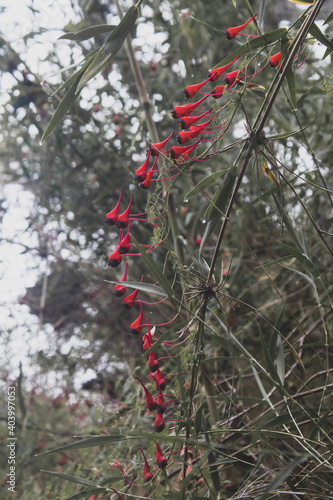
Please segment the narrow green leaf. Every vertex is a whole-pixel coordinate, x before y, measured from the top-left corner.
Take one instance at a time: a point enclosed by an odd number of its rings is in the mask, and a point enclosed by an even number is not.
[[[291,136],[293,136],[299,133],[300,132],[305,130],[310,126],[318,119],[320,115],[319,115],[316,117],[309,123],[305,126],[300,129],[288,132],[266,137],[267,140],[277,140],[287,138]],[[317,86],[315,86],[311,88],[314,89]],[[310,88],[309,93],[311,92],[311,89]]]
[[[215,453],[211,449],[208,454],[208,458],[210,474],[214,487],[216,491],[220,491],[221,490],[221,486],[219,477],[218,470],[216,463]],[[207,432],[207,427],[205,417],[203,413],[202,418],[202,425],[206,443],[210,446],[211,446],[209,435]]]
[[[202,433],[201,432],[202,428],[203,410],[203,405],[201,405],[198,409],[195,416],[194,423],[194,427],[196,434]]]
[[[292,222],[289,217],[282,205],[279,198],[272,192],[271,195],[272,193],[273,198],[282,218],[284,224],[289,234],[293,240],[298,250],[302,253],[304,252],[304,249],[301,241],[297,234],[297,233],[293,226]]]
[[[169,297],[174,297],[174,293],[172,288],[168,280],[164,275],[159,266],[145,250],[136,240],[134,236],[131,235],[131,238],[136,245],[136,247],[140,252],[143,259],[149,270],[153,276],[159,284]]]
[[[225,173],[225,170],[221,170],[212,174],[205,178],[201,181],[190,191],[185,195],[184,200],[186,200],[195,195],[201,192],[212,185],[220,178],[223,173]]]
[[[333,10],[331,13],[324,22],[324,25],[329,23],[333,21]]]
[[[41,141],[44,141],[62,121],[67,112],[69,108],[75,100],[79,95],[77,92],[77,87],[81,78],[81,74],[75,82],[66,93],[60,102],[47,127],[42,137]]]
[[[136,6],[132,6],[118,25],[111,33],[104,44],[100,49],[83,75],[77,89],[77,93],[95,76],[104,68],[108,65],[110,61],[114,58],[122,46],[127,36],[130,32],[138,16],[139,11]]]
[[[91,62],[97,51],[98,50],[95,50],[90,53],[88,58],[87,58],[82,66],[55,91],[53,92],[52,96],[56,95],[57,94],[66,88],[70,85],[74,84],[77,79],[82,75],[87,68]]]
[[[122,281],[123,282],[118,281],[104,280],[105,282],[110,283],[115,285],[118,284],[123,285],[129,288],[138,289],[144,292],[150,293],[164,297],[168,296],[166,292],[161,288],[155,285],[138,282]]]
[[[333,50],[333,42],[327,38],[317,25],[313,23],[309,31],[311,35],[324,45],[332,52]]]
[[[100,25],[92,26],[81,30],[77,32],[72,32],[66,33],[58,38],[58,40],[65,39],[76,41],[83,41],[95,36],[113,31],[117,27],[114,25],[110,25],[102,24]]]
[[[214,195],[205,213],[204,218],[207,221],[205,231],[200,245],[199,254],[201,255],[203,249],[208,239],[214,230],[216,226],[223,216],[231,195],[236,177],[237,173],[236,174],[237,170],[235,166],[232,166],[229,171],[228,171],[224,180]]]
[[[272,406],[272,404],[266,391],[262,383],[258,373],[254,366],[252,364],[252,368],[254,375],[256,381],[260,391],[262,395],[264,400],[270,405],[268,406]]]
[[[87,486],[92,486],[97,487],[96,483],[92,482],[92,481],[81,478],[80,477],[69,474],[58,472],[52,471],[42,470],[40,471],[57,477],[64,480],[75,483],[80,484]]]
[[[296,82],[295,73],[290,64],[285,73],[287,83],[289,90],[291,101],[295,111],[297,108],[296,85]]]
[[[266,363],[266,367],[268,372],[271,376],[277,383],[277,387],[280,383],[280,380],[278,374],[274,365],[274,363],[273,359],[274,353],[272,353],[268,350],[264,336],[261,328],[258,322],[258,328],[260,336],[262,348]]]
[[[298,261],[314,278],[318,278],[320,275],[318,270],[316,267],[303,252],[301,252],[297,249],[288,245],[284,244],[283,242],[279,241],[279,243],[282,247],[288,251],[291,256],[295,257]]]
[[[107,436],[94,436],[87,439],[81,439],[73,443],[68,444],[39,454],[37,456],[58,452],[61,452],[65,450],[76,449],[80,449],[92,447],[99,446],[113,442],[120,442],[125,440],[128,438],[124,435],[120,434],[111,434]]]
[[[276,364],[276,368],[278,376],[282,385],[283,387],[285,383],[285,363],[284,354],[283,343],[280,335],[278,335],[277,340],[277,349]]]
[[[270,44],[275,43],[279,40],[283,38],[287,32],[286,28],[281,28],[274,30],[267,33],[254,38],[244,44],[238,48],[211,69],[214,69],[227,64],[233,61],[236,57],[240,57],[247,54],[252,53]]]
[[[76,500],[84,498],[85,499],[93,495],[104,494],[107,490],[104,488],[100,487],[97,487],[93,488],[88,488],[81,491],[71,496],[66,498],[65,500]]]
[[[289,2],[302,5],[313,5],[315,2],[315,0],[288,0]]]
[[[232,0],[233,2],[234,7],[236,7],[236,0]]]
[[[281,471],[277,474],[273,480],[267,487],[262,495],[257,500],[265,500],[271,496],[270,492],[277,489],[281,485],[282,485],[296,467],[308,459],[309,458],[305,456],[301,456],[303,457],[298,457],[293,460]]]

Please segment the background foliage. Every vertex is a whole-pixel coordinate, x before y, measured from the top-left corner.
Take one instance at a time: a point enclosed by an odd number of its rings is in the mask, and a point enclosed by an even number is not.
[[[296,110],[292,104],[291,86],[284,82],[264,127],[265,136],[278,136],[268,154],[280,175],[278,188],[262,173],[261,158],[253,154],[237,194],[221,247],[217,238],[232,186],[246,152],[238,159],[241,145],[238,141],[247,137],[245,123],[252,125],[276,71],[268,66],[253,80],[265,88],[236,93],[221,117],[233,120],[217,146],[218,151],[236,142],[235,146],[202,162],[194,162],[174,181],[166,183],[167,198],[157,182],[148,194],[138,189],[133,180],[134,170],[144,161],[148,140],[155,140],[145,112],[151,113],[161,140],[177,127],[168,110],[183,103],[182,89],[205,79],[207,72],[245,41],[225,41],[224,30],[242,23],[258,11],[258,25],[250,24],[245,32],[256,34],[258,26],[266,32],[295,23],[289,37],[297,36],[303,11],[288,1],[264,2],[221,2],[143,1],[136,24],[131,28],[131,44],[142,73],[149,102],[142,101],[124,47],[81,92],[64,119],[41,145],[40,140],[64,91],[51,95],[72,73],[79,62],[106,41],[105,32],[87,40],[58,41],[35,71],[29,68],[29,43],[37,43],[45,26],[28,34],[18,52],[3,32],[1,40],[1,72],[10,82],[10,92],[2,100],[1,125],[1,160],[3,183],[20,185],[34,194],[35,205],[29,214],[23,214],[33,241],[31,247],[23,246],[37,264],[38,278],[20,299],[39,320],[40,331],[50,332],[50,348],[37,350],[31,360],[34,373],[8,372],[7,359],[2,361],[4,402],[8,384],[18,386],[17,432],[20,444],[17,451],[17,498],[90,498],[99,484],[106,499],[116,497],[109,487],[133,498],[328,498],[332,497],[332,377],[330,344],[332,336],[332,181],[330,176],[332,80],[330,55],[322,62],[317,40],[309,35],[296,60]],[[145,412],[141,388],[132,377],[146,373],[146,361],[137,338],[132,338],[127,330],[139,311],[136,306],[128,313],[121,308],[107,280],[119,280],[124,271],[107,269],[107,258],[118,242],[117,231],[104,225],[105,213],[115,206],[122,187],[124,207],[134,191],[133,213],[140,213],[155,202],[156,212],[168,209],[157,225],[148,221],[133,224],[132,234],[143,244],[166,236],[165,243],[151,254],[174,288],[175,296],[184,305],[166,338],[188,338],[186,349],[172,348],[176,358],[163,360],[163,372],[173,374],[172,391],[181,399],[168,406],[166,432],[153,435],[152,416]],[[108,463],[119,460],[132,482],[141,482],[142,458],[137,446],[142,446],[151,460],[155,452],[154,438],[169,452],[181,449],[186,439],[191,441],[185,464],[194,467],[185,478],[184,454],[175,454],[167,471],[158,475],[151,485],[133,490]],[[63,29],[68,34],[96,25],[120,23],[116,2],[82,1],[72,7],[78,16]],[[129,280],[155,282],[156,277],[139,256],[129,257]],[[105,446],[70,448],[35,458],[35,454],[73,443],[72,435],[95,436],[95,445],[107,436]],[[168,322],[176,312],[171,300],[150,309],[149,320],[152,324]],[[239,67],[250,64],[251,74],[267,62],[271,46],[252,60],[250,53],[239,60]],[[330,38],[329,7],[326,1],[315,22]],[[192,196],[188,195],[194,186],[216,172],[218,176]],[[215,248],[219,249],[211,284],[206,281]],[[9,498],[6,482],[6,462],[3,456],[2,498]],[[58,479],[62,472],[82,479],[84,485]],[[159,344],[161,356],[170,356],[170,347]],[[3,330],[3,344],[10,343],[10,332]],[[211,220],[217,221],[214,230],[205,238]],[[1,207],[4,217],[9,204],[4,198]],[[4,408],[1,415],[4,437],[6,420]],[[144,294],[144,300],[155,301],[154,294]],[[215,210],[208,210],[210,198],[216,203]],[[59,475],[40,474],[40,468]],[[126,12],[132,3],[121,2]]]

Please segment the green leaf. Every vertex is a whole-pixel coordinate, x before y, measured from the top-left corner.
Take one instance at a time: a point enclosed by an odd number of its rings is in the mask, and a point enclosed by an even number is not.
[[[313,5],[315,2],[315,0],[288,0],[289,2],[297,4],[306,5]]]
[[[62,100],[60,102],[47,127],[42,137],[41,141],[44,141],[62,121],[72,103],[76,100],[79,95],[77,92],[77,88],[81,78],[81,75],[79,75],[75,82],[66,93]]]
[[[297,249],[286,244],[280,241],[279,242],[279,243],[282,247],[288,251],[291,256],[295,257],[298,261],[313,277],[317,278],[321,275],[320,274],[317,268],[305,254],[305,253],[301,252]]]
[[[332,12],[327,18],[324,22],[324,25],[330,23],[332,20],[333,22],[333,10]]]
[[[83,41],[95,36],[112,31],[117,27],[114,25],[110,25],[102,24],[100,25],[92,26],[81,30],[75,33],[73,32],[66,33],[58,38],[58,40],[65,39],[76,41]]]
[[[269,351],[267,347],[265,339],[261,328],[258,322],[258,328],[260,336],[263,353],[265,358],[267,371],[268,371],[271,376],[277,383],[277,385],[280,385],[280,380],[273,361],[274,357],[274,353]]]
[[[289,217],[287,213],[284,209],[278,197],[272,192],[273,193],[271,193],[274,199],[275,203],[282,218],[284,224],[289,234],[293,240],[298,250],[302,253],[304,252],[304,249],[301,241],[297,234],[297,233],[293,226],[292,222]]]
[[[292,65],[289,65],[287,69],[285,74],[287,83],[289,90],[291,101],[295,111],[297,108],[296,85],[296,79],[294,70],[292,69]]]
[[[185,195],[184,200],[186,200],[195,195],[201,192],[212,185],[220,178],[223,173],[225,173],[225,170],[221,170],[212,174],[205,178],[201,181],[190,191]]]
[[[282,387],[285,383],[285,363],[283,345],[282,339],[280,335],[278,335],[277,340],[277,349],[276,364],[276,368],[278,376],[282,385]]]
[[[96,487],[94,488],[90,488],[82,490],[79,492],[71,496],[66,498],[65,500],[76,500],[84,498],[86,499],[91,496],[97,494],[102,494],[106,493],[107,489],[100,487]]]
[[[294,469],[299,465],[308,459],[308,457],[301,456],[303,457],[298,457],[293,460],[281,471],[277,474],[273,480],[267,487],[262,495],[257,500],[265,500],[271,496],[270,492],[277,489],[280,485],[284,483]]]
[[[69,78],[52,94],[53,96],[57,94],[66,88],[70,85],[72,85],[76,81],[78,77],[82,75],[83,73],[87,68],[88,67],[97,51],[98,50],[95,50],[91,52],[89,56],[84,63],[81,68],[80,68]]]
[[[137,289],[138,289],[144,292],[150,293],[164,297],[168,296],[165,291],[161,288],[155,285],[138,282],[122,281],[118,281],[104,280],[105,282],[110,283],[116,285],[118,284],[123,285],[130,288]]]
[[[125,435],[117,433],[112,434],[105,436],[94,436],[87,439],[81,439],[73,443],[68,444],[39,454],[37,456],[58,452],[61,452],[65,450],[76,449],[88,448],[92,447],[99,446],[113,442],[115,443],[123,441],[127,439]]]
[[[258,373],[254,366],[253,365],[251,366],[254,374],[254,376],[260,391],[262,395],[264,400],[272,407],[272,404],[266,391],[262,383]]]
[[[235,166],[232,166],[229,171],[228,171],[223,183],[220,186],[214,195],[205,213],[204,218],[207,222],[204,234],[200,245],[199,254],[201,254],[205,244],[209,237],[212,233],[216,226],[223,216],[233,189],[237,173],[237,170]]]
[[[333,52],[333,42],[327,38],[324,34],[315,23],[313,23],[309,31],[311,35],[324,45],[332,52]]]
[[[139,11],[137,6],[132,6],[121,21],[109,36],[94,58],[89,67],[83,75],[77,89],[77,93],[86,85],[88,81],[98,74],[101,70],[107,66],[116,55],[122,46],[127,36],[130,32],[138,16]]]
[[[255,52],[260,49],[268,45],[276,42],[285,36],[287,32],[286,28],[280,28],[254,38],[253,38],[234,51],[228,56],[218,63],[213,69],[214,69],[227,64],[233,61],[236,57],[240,57],[247,54]]]
[[[97,487],[96,483],[92,482],[92,481],[81,478],[80,477],[69,474],[58,472],[43,470],[40,471],[57,477],[61,479],[75,483],[80,484],[87,486],[92,486]]]
[[[174,292],[168,280],[164,275],[159,266],[145,250],[136,240],[134,236],[131,235],[133,242],[136,243],[136,247],[140,252],[143,259],[149,270],[153,276],[159,284],[169,297],[174,297]]]

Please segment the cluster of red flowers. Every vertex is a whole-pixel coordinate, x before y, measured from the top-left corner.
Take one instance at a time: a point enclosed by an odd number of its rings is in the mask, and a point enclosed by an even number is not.
[[[134,179],[142,189],[148,189],[153,181],[162,181],[166,179],[160,175],[154,179],[154,174],[164,174],[175,170],[178,176],[180,165],[187,160],[193,160],[190,155],[201,142],[205,142],[203,134],[218,134],[225,127],[227,122],[214,126],[210,126],[220,110],[214,111],[210,109],[198,114],[197,108],[210,96],[216,100],[226,93],[233,92],[236,84],[247,85],[255,75],[244,76],[245,67],[230,72],[226,72],[238,59],[238,57],[227,65],[209,70],[207,79],[197,84],[187,86],[183,92],[185,99],[192,99],[208,82],[214,82],[223,77],[225,84],[216,86],[195,103],[178,105],[171,110],[171,116],[178,121],[180,131],[176,136],[177,144],[165,150],[167,142],[173,137],[174,131],[163,141],[149,145],[146,158],[142,165],[135,170]],[[130,234],[132,221],[149,220],[139,218],[142,214],[130,214],[133,198],[133,193],[126,209],[120,213],[120,208],[122,197],[121,189],[119,199],[115,207],[106,215],[105,224],[117,227],[119,231],[119,243],[108,259],[109,266],[113,268],[121,264],[124,257],[141,254],[131,254]],[[159,361],[156,357],[155,351],[151,350],[148,357],[149,378],[154,381],[158,393],[155,398],[138,376],[134,377],[141,385],[144,391],[148,413],[156,412],[154,427],[157,433],[162,432],[165,428],[164,414],[167,408],[163,393],[166,387],[166,379],[162,374]],[[148,330],[142,337],[143,351],[150,350],[153,345],[153,328],[161,325],[151,325],[147,319],[144,324],[143,301],[137,300],[139,288],[125,297],[127,289],[126,284],[128,265],[126,261],[124,274],[119,283],[114,286],[114,296],[122,298],[121,306],[128,310],[132,308],[137,301],[140,306],[140,314],[130,325],[129,332],[136,336],[142,333],[143,327]],[[242,31],[256,16],[255,14],[251,19],[241,26],[230,28],[225,33],[228,40],[232,39]],[[144,483],[149,482],[153,477],[149,464],[141,447],[140,448],[144,460],[143,479]],[[159,468],[164,469],[167,465],[167,460],[156,441],[156,462]],[[173,167],[169,170],[156,171],[159,155],[169,159]],[[270,57],[270,64],[275,67],[281,65],[281,52]],[[126,475],[121,465],[117,462],[118,466],[126,479]],[[187,146],[182,146],[189,141],[195,141]],[[154,245],[150,245],[149,251],[153,250]],[[206,121],[199,123],[204,117]],[[152,157],[153,163],[149,169]]]

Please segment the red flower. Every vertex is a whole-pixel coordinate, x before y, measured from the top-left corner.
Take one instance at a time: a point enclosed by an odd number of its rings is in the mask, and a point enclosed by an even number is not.
[[[161,413],[157,413],[157,415],[154,424],[155,431],[159,433],[160,432],[162,432],[165,428],[165,423],[163,418],[163,414]],[[165,467],[160,467],[163,468]]]
[[[217,80],[220,76],[222,76],[225,71],[240,57],[238,57],[235,59],[230,63],[224,66],[218,68],[212,69],[209,70],[208,75],[213,82]]]
[[[128,310],[132,308],[133,307],[137,296],[139,291],[139,289],[136,289],[135,291],[123,299],[121,306]],[[142,276],[141,280],[141,284],[143,282],[144,276]]]
[[[118,218],[118,216],[119,208],[122,196],[122,189],[120,189],[120,194],[119,199],[115,208],[108,213],[106,215],[105,223],[109,225],[113,225],[117,222]]]
[[[199,143],[201,141],[199,140],[190,146],[180,147],[182,146],[174,146],[168,150],[169,155],[172,160],[176,160],[177,159],[181,156],[185,157],[189,155],[195,148]]]
[[[242,70],[237,70],[226,74],[226,75],[224,78],[224,79],[228,86],[229,85],[233,85],[235,82],[237,78],[240,74],[241,72],[245,70],[245,66]]]
[[[154,173],[155,168],[157,163],[157,155],[156,158],[152,167],[149,172],[148,172],[144,181],[139,183],[139,187],[140,187],[145,190],[149,188],[151,184],[151,180]]]
[[[200,83],[188,86],[187,86],[183,92],[185,99],[189,99],[193,97],[206,83],[212,79],[212,76],[209,76],[205,81]]]
[[[119,242],[119,253],[123,255],[130,252],[131,245],[130,242],[130,237],[131,223],[130,221],[128,231],[125,237],[122,237],[120,241]]]
[[[155,372],[159,367],[159,363],[153,351],[149,354],[148,365],[149,367],[151,372]]]
[[[146,401],[146,405],[149,412],[151,412],[157,409],[158,408],[158,404],[153,398],[151,394],[142,382],[136,375],[134,378],[137,379],[142,386],[145,392]]]
[[[111,253],[108,259],[108,265],[113,268],[119,266],[122,261],[122,256],[119,251],[119,245],[118,245],[115,251]]]
[[[222,97],[225,87],[226,86],[217,86],[213,89],[212,96],[215,99]]]
[[[148,154],[146,159],[144,163],[135,171],[135,181],[140,182],[144,181],[146,177],[147,173],[148,166],[150,157],[150,150],[148,150]]]
[[[157,411],[159,414],[163,414],[166,411],[167,407],[166,402],[165,404],[164,399],[162,391],[160,387],[158,389],[159,393],[158,394],[158,407]]]
[[[149,464],[141,447],[139,447],[139,449],[141,452],[143,456],[145,465],[144,466],[143,475],[143,479],[144,483],[146,483],[150,481],[153,477],[153,474],[151,473]]]
[[[148,326],[148,333],[145,335],[144,335],[142,340],[143,344],[143,349],[144,351],[149,349],[153,344],[151,331],[149,325]]]
[[[118,297],[119,297],[123,296],[126,292],[126,287],[123,285],[117,284],[114,286],[114,290],[113,294]],[[125,271],[123,276],[121,280],[119,281],[123,282],[126,281],[127,271],[128,266],[128,262],[126,262],[125,267]]]
[[[198,125],[192,125],[189,129],[188,131],[183,131],[179,133],[176,137],[177,143],[179,144],[183,144],[187,142],[189,140],[197,137],[208,125],[213,119],[213,118],[208,121],[202,124]]]
[[[157,156],[159,155],[159,151],[162,149],[172,136],[174,132],[172,130],[172,132],[167,139],[158,143],[150,144],[150,145],[147,151],[151,153],[151,156]]]
[[[156,450],[156,462],[159,468],[164,469],[167,465],[167,459],[164,457],[162,452],[161,449],[156,441],[155,440]]]
[[[128,226],[129,222],[129,218],[130,210],[133,199],[133,195],[132,193],[129,204],[127,208],[122,214],[118,215],[117,221],[116,222],[116,226],[119,228],[123,229]]]
[[[269,60],[271,67],[277,67],[281,66],[281,62],[282,56],[281,52],[279,52],[277,53],[271,57],[270,58]]]
[[[142,329],[143,311],[142,305],[140,302],[140,313],[138,317],[130,326],[130,333],[134,335],[139,335],[137,334],[141,333]]]
[[[257,14],[255,14],[251,19],[242,25],[237,27],[231,27],[226,30],[225,35],[228,40],[234,39],[237,34],[238,34],[255,18]]]
[[[201,115],[195,116],[185,116],[182,118],[178,120],[179,126],[182,129],[187,129],[192,125],[208,114],[210,111],[211,113],[211,109]]]
[[[171,116],[176,119],[178,119],[184,116],[192,113],[192,112],[209,96],[207,95],[200,100],[194,103],[180,106],[175,106],[171,111]]]
[[[167,383],[161,372],[160,369],[157,369],[155,373],[155,378],[153,374],[153,376],[157,387],[160,387],[161,391],[165,391],[164,390],[166,387]]]

